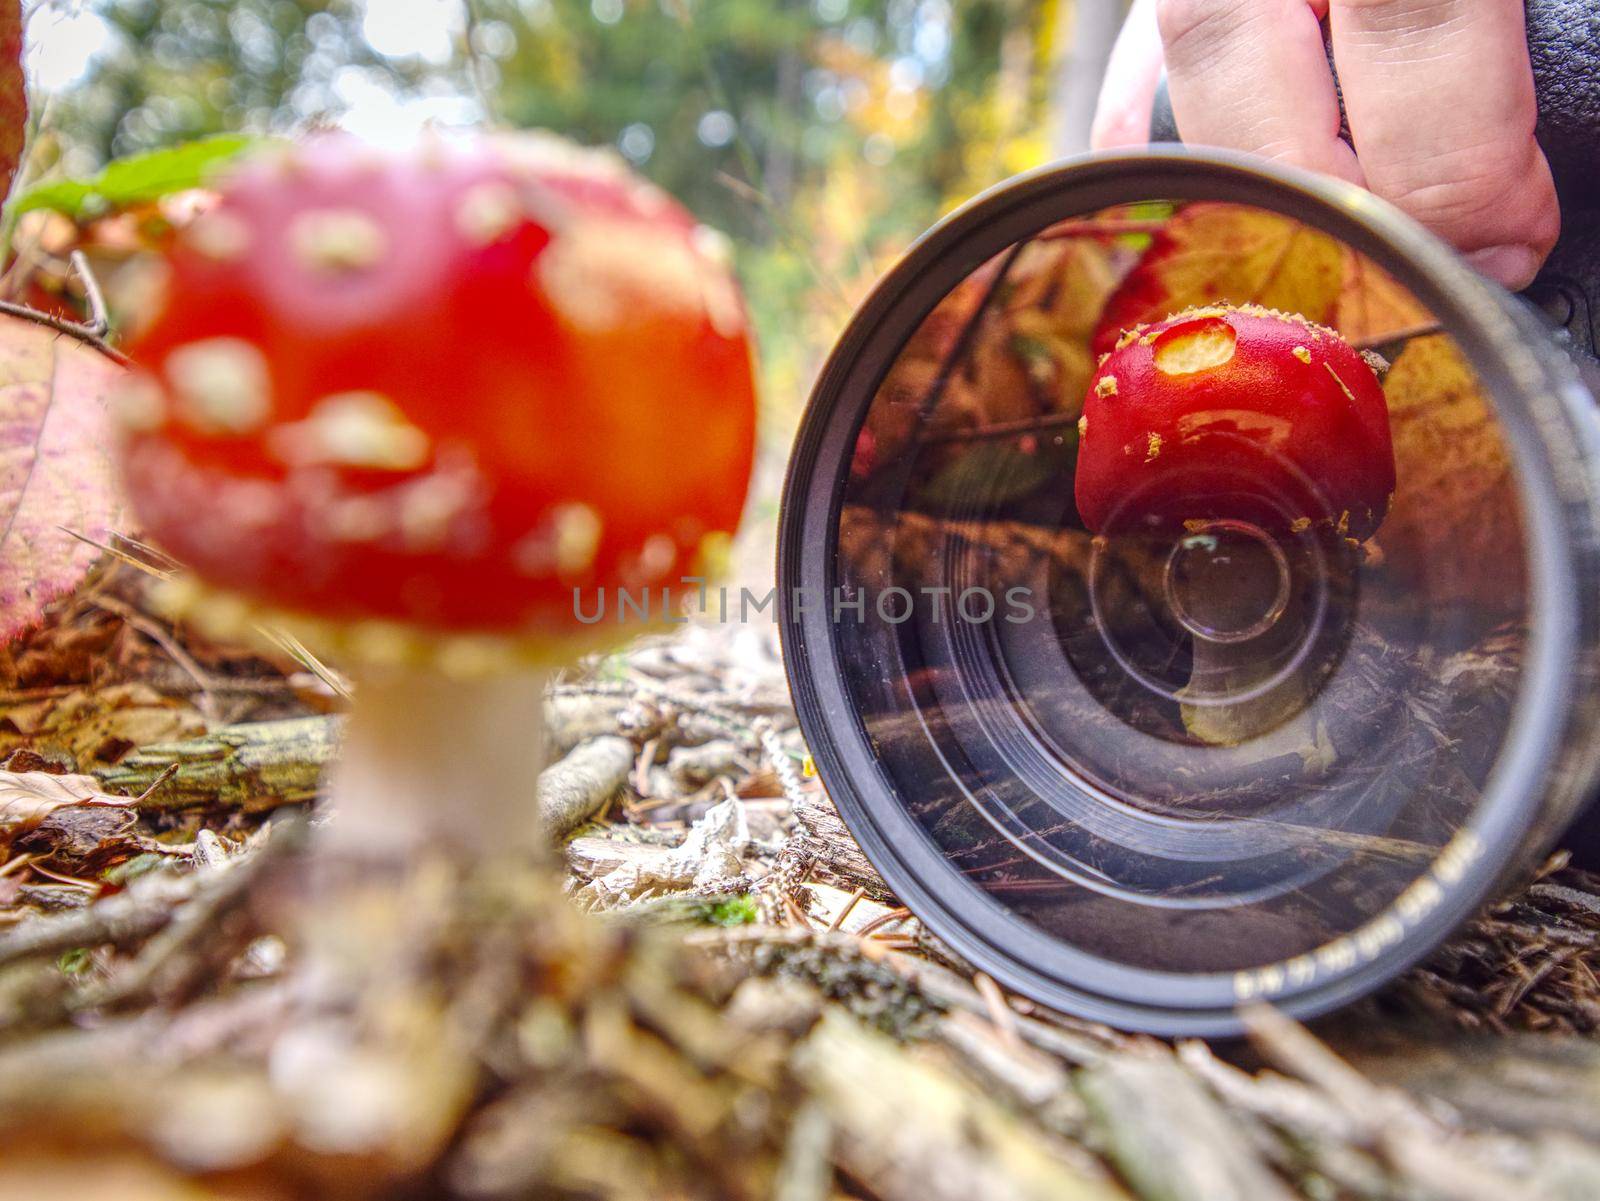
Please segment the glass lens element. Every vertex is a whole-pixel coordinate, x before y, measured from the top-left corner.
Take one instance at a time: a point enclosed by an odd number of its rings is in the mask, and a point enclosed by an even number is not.
[[[1151,202],[1064,220],[1005,250],[956,286],[928,315],[882,379],[857,439],[839,519],[833,618],[854,704],[900,800],[932,845],[989,897],[1069,947],[1131,967],[1179,972],[1243,972],[1342,952],[1339,940],[1415,891],[1472,814],[1507,733],[1527,634],[1528,590],[1518,498],[1501,433],[1465,356],[1411,295],[1337,239],[1272,212],[1233,204]]]

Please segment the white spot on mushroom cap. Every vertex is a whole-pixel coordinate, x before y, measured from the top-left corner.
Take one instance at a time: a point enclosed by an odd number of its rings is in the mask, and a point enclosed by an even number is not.
[[[700,271],[705,306],[713,327],[720,336],[732,339],[743,333],[746,327],[746,320],[739,294],[731,274],[734,259],[732,243],[723,233],[708,226],[700,225],[694,229],[690,240],[692,249],[709,267]]]
[[[298,215],[289,226],[290,251],[300,263],[310,269],[334,273],[358,270],[372,266],[381,260],[388,249],[388,238],[383,228],[375,218],[361,209],[312,209]]]
[[[704,316],[723,337],[736,337],[746,326],[738,295],[727,273],[698,254],[687,238],[631,222],[599,221],[573,226],[561,232],[535,261],[532,281],[570,325],[589,332],[607,332],[641,310],[671,311],[690,318]]]
[[[707,314],[714,330],[724,338],[733,339],[741,335],[746,329],[746,318],[737,290],[729,278],[716,271],[703,277],[703,297]]]
[[[398,491],[400,532],[408,551],[423,553],[441,550],[450,545],[459,524],[479,501],[480,481],[475,469],[435,472],[407,484]]]
[[[525,212],[517,189],[505,181],[489,181],[474,185],[463,194],[456,207],[455,222],[460,233],[475,246],[488,246],[500,240],[517,228],[525,218]]]
[[[664,577],[673,567],[677,558],[677,547],[672,538],[664,534],[657,534],[646,540],[638,556],[638,568],[645,578],[653,581]]]
[[[279,485],[264,479],[241,478],[235,480],[219,494],[217,518],[219,524],[254,536],[276,524],[281,519],[283,494]]]
[[[711,227],[704,225],[697,225],[691,236],[691,242],[695,251],[710,263],[720,268],[729,269],[733,262],[732,244],[725,234]]]
[[[168,353],[162,368],[174,391],[180,416],[198,432],[225,435],[242,435],[254,432],[266,422],[271,412],[271,382],[269,365],[264,354],[250,342],[235,337],[216,337],[183,345]]]
[[[324,465],[384,471],[412,471],[426,464],[432,446],[426,433],[410,424],[401,410],[387,397],[371,390],[332,394],[319,400],[304,420],[279,426],[268,434],[268,451],[290,466]]]
[[[534,530],[518,542],[513,549],[514,564],[521,574],[531,577],[542,577],[554,574],[564,582],[582,577],[593,565],[603,532],[603,520],[593,507],[583,502],[568,502],[552,507]]]

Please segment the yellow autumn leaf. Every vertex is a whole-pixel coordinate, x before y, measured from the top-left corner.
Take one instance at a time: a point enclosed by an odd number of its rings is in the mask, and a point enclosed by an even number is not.
[[[1218,202],[1187,204],[1168,221],[1105,305],[1094,343],[1096,352],[1110,351],[1122,329],[1160,320],[1191,306],[1207,304],[1255,304],[1296,314],[1324,324],[1333,322],[1344,282],[1345,250],[1336,238],[1286,217],[1250,206]]]
[[[1498,425],[1474,371],[1447,335],[1413,338],[1394,363],[1385,380],[1397,469],[1397,490],[1389,514],[1376,536],[1387,569],[1429,603],[1469,603],[1513,610],[1518,607],[1524,586],[1520,516],[1511,465]]]

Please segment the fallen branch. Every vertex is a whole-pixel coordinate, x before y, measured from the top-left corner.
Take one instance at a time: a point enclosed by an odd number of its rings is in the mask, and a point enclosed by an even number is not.
[[[539,809],[543,825],[553,839],[563,838],[597,816],[624,785],[633,765],[634,747],[628,740],[611,734],[580,744],[559,761],[541,773],[537,785]]]
[[[134,881],[126,891],[77,910],[35,917],[0,935],[0,966],[25,958],[57,954],[80,947],[125,946],[142,941],[166,926],[179,906],[193,897],[197,887],[197,876],[163,871],[148,874]]]
[[[1021,1121],[975,1085],[912,1054],[844,1014],[830,1010],[792,1056],[794,1072],[834,1129],[836,1162],[883,1201],[1119,1201],[1127,1195],[1107,1178],[1085,1171],[1080,1157],[1045,1133]]]
[[[193,899],[175,912],[172,919],[143,949],[130,965],[105,980],[70,997],[71,1012],[86,1012],[181,989],[188,981],[207,971],[213,956],[195,952],[196,945],[216,931],[225,919],[245,903],[254,887],[271,868],[304,845],[303,823],[281,823],[258,848],[202,873]]]
[[[1163,1051],[1110,1057],[1080,1073],[1079,1086],[1097,1120],[1113,1160],[1142,1196],[1163,1201],[1293,1201],[1289,1190],[1256,1153],[1242,1127],[1182,1066]]]

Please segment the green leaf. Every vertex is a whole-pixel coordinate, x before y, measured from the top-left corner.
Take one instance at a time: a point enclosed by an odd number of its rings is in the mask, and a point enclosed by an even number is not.
[[[80,947],[71,949],[62,953],[57,959],[57,969],[64,974],[71,975],[79,974],[91,966],[92,962],[92,953],[89,949]]]
[[[225,134],[115,160],[91,178],[50,181],[30,189],[18,198],[16,205],[18,213],[47,208],[77,218],[113,212],[203,185],[214,170],[243,152],[263,145],[268,140],[249,135]]]

